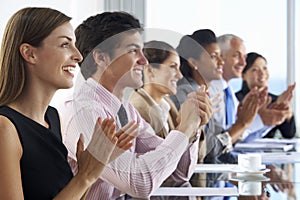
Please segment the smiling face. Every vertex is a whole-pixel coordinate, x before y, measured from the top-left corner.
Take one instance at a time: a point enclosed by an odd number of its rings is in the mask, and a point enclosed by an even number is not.
[[[198,70],[201,75],[205,81],[205,82],[209,84],[212,80],[218,80],[222,78],[223,68],[224,61],[222,60],[221,55],[221,51],[219,45],[216,43],[212,43],[208,45],[203,48],[207,51],[200,55],[200,59],[198,60],[199,64],[196,66],[198,66]]]
[[[109,61],[109,63],[102,76],[100,79],[100,83],[107,89],[112,92],[117,88],[122,91],[125,87],[137,88],[143,85],[142,78],[142,74],[143,68],[148,62],[144,55],[142,51],[143,45],[143,41],[140,33],[136,31],[134,32],[128,31],[130,32],[125,33],[121,36],[122,42],[118,46],[114,52],[113,59]]]
[[[230,49],[223,52],[222,53],[222,57],[224,61],[223,72],[223,78],[227,81],[228,81],[234,78],[239,78],[242,76],[242,72],[246,64],[245,57],[246,59],[246,50],[242,40],[241,40],[237,38],[233,38],[230,42]]]
[[[169,57],[161,64],[160,64],[158,68],[155,68],[150,66],[152,72],[146,80],[149,80],[149,83],[145,83],[145,85],[148,84],[152,84],[152,87],[155,87],[155,90],[161,94],[165,95],[167,94],[172,95],[176,94],[177,88],[177,84],[178,80],[182,78],[182,75],[179,68],[180,64],[180,61],[179,56],[176,51],[171,51]],[[147,73],[145,73],[146,77]]]
[[[39,80],[39,84],[43,84],[47,87],[57,89],[62,89],[69,88],[73,86],[73,78],[74,76],[73,71],[75,70],[76,64],[82,60],[82,56],[81,55],[75,46],[75,36],[72,27],[70,23],[65,23],[52,31],[50,35],[43,40],[42,44],[38,47],[33,47],[34,57],[34,66],[27,68],[32,71],[29,73],[35,80]]]
[[[267,66],[266,60],[260,57],[257,57],[252,66],[241,76],[243,76],[243,80],[245,80],[249,88],[250,89],[251,89],[256,86],[259,88],[266,86],[267,86],[269,78],[269,72]]]

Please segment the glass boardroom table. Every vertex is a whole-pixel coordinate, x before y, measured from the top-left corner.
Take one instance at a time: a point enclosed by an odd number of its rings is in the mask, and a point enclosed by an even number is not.
[[[199,181],[205,182],[206,187],[161,187],[151,195],[151,199],[223,199],[223,197],[230,197],[230,199],[243,199],[252,200],[250,199],[292,200],[300,199],[300,139],[285,140],[269,139],[260,139],[250,144],[262,158],[262,166],[261,170],[255,171],[250,171],[242,169],[238,164],[198,164],[195,169],[195,173],[205,174],[204,179]],[[264,149],[257,152],[257,145],[261,145],[266,144]],[[249,149],[242,153],[254,153]],[[294,148],[289,148],[291,144]]]

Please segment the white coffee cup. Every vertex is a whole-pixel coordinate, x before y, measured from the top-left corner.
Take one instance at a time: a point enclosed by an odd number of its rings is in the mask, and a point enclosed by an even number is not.
[[[262,193],[262,183],[260,182],[244,181],[238,181],[238,190],[240,195],[248,196],[261,195]]]
[[[262,164],[262,158],[260,154],[254,153],[248,153],[246,154],[239,154],[238,157],[238,166],[243,169],[245,170],[252,171],[257,171],[261,170]]]

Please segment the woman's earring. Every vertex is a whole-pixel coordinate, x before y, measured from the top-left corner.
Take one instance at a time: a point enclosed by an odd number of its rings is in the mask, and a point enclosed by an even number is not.
[[[194,66],[194,70],[198,70],[198,67],[196,66]]]

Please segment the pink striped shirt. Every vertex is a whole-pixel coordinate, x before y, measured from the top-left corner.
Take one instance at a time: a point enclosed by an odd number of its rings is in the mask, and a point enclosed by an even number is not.
[[[115,96],[108,91],[92,78],[89,78],[82,86],[75,97],[67,100],[64,103],[59,109],[61,115],[62,127],[64,142],[69,152],[69,156],[72,161],[70,163],[74,172],[76,169],[76,146],[80,133],[84,133],[85,147],[87,146],[91,138],[96,120],[99,116],[102,118],[112,117],[116,118],[121,102],[126,109],[129,121],[134,120],[140,124],[140,132],[134,141],[133,147],[125,152],[114,161],[107,165],[98,181],[93,185],[88,195],[88,199],[101,199],[105,200],[118,198],[122,193],[126,193],[134,197],[141,198],[147,198],[155,190],[171,175],[171,179],[179,183],[188,181],[192,174],[197,161],[198,149],[198,142],[188,145],[188,137],[179,131],[174,130],[170,132],[166,139],[156,136],[154,131],[148,123],[142,119],[142,118],[132,105],[127,102],[122,102]]]

